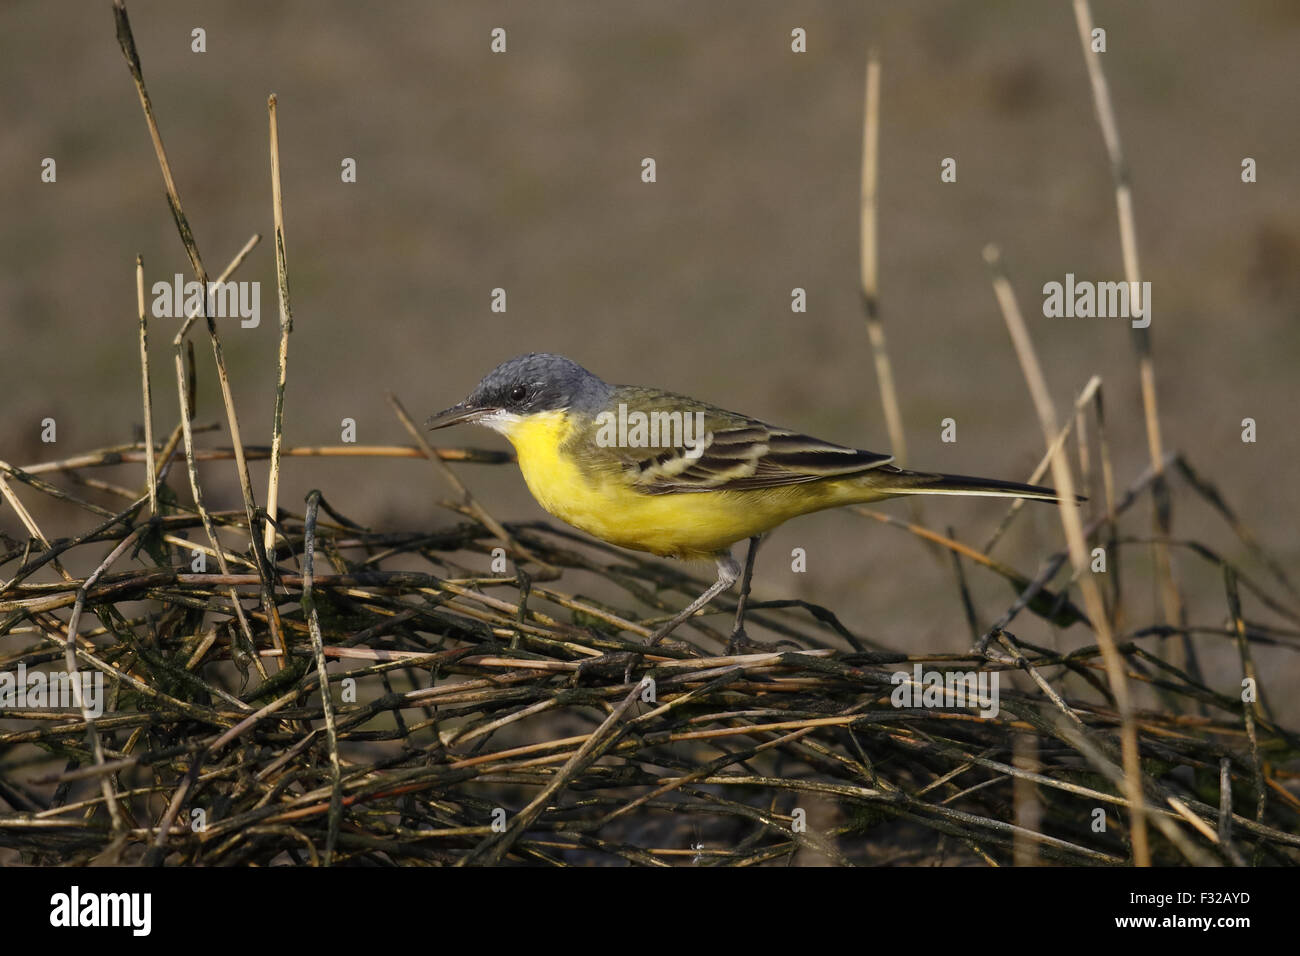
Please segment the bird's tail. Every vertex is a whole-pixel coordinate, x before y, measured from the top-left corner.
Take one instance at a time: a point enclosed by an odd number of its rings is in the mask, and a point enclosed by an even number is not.
[[[1053,488],[1001,480],[959,475],[910,471],[884,464],[862,473],[855,482],[875,491],[882,497],[912,494],[937,494],[1018,498],[1051,501],[1060,500],[1060,496]],[[1087,499],[1076,497],[1081,502]]]

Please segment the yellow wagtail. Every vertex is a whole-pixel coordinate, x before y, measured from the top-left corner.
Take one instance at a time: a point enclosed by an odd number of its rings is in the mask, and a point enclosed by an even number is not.
[[[652,646],[735,582],[741,573],[730,547],[747,537],[751,542],[732,643],[743,639],[744,598],[759,536],[791,518],[828,508],[911,494],[951,494],[1058,500],[1053,489],[992,479],[904,470],[891,465],[892,456],[837,445],[657,388],[608,384],[569,359],[556,354],[534,353],[505,362],[487,374],[465,400],[429,418],[430,430],[468,422],[490,427],[510,439],[529,490],[544,510],[589,534],[618,546],[679,559],[713,558],[717,566],[717,581],[649,638]]]

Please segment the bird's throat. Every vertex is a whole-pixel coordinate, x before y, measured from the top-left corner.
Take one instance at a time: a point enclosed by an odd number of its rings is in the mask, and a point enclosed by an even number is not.
[[[530,414],[499,423],[499,428],[515,448],[521,472],[532,495],[544,509],[562,519],[572,521],[573,502],[582,498],[587,492],[582,487],[589,484],[571,459],[561,453],[561,449],[571,432],[572,424],[565,412],[557,410]]]

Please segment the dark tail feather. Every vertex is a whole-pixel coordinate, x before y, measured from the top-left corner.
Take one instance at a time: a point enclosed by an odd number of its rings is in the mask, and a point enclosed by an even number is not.
[[[863,474],[879,478],[877,487],[892,494],[943,494],[1016,498],[1051,501],[1057,501],[1061,498],[1054,489],[1047,487],[993,479],[959,475],[908,471],[888,466],[881,466]],[[1078,502],[1087,501],[1083,496],[1075,496]]]

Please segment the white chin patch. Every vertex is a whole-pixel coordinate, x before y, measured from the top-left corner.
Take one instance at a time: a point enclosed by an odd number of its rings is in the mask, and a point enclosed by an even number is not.
[[[487,427],[504,435],[508,435],[521,420],[520,416],[501,409],[497,409],[482,416],[474,423]]]

